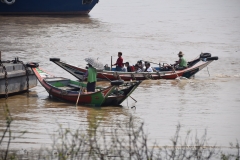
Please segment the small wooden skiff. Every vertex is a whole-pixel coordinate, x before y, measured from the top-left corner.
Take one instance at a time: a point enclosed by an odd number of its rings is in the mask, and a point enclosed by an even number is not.
[[[86,84],[82,82],[71,80],[67,78],[60,77],[56,77],[52,75],[40,68],[39,68],[37,63],[28,63],[27,66],[31,67],[38,80],[41,84],[46,90],[49,94],[51,96],[56,98],[74,103],[76,103],[78,98],[79,93],[80,91],[80,97],[78,101],[78,104],[93,106],[119,105],[136,89],[141,82],[142,81],[129,82],[125,83],[122,81],[112,81],[110,86],[106,87],[107,88],[100,87],[96,87],[96,91],[94,92],[85,92],[83,91],[86,86]]]

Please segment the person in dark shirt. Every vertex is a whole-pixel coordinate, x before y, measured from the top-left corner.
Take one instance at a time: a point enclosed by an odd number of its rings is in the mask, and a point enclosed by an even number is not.
[[[122,71],[122,69],[124,65],[123,63],[122,52],[118,52],[118,58],[115,64],[111,65],[113,66],[116,65],[116,71]]]
[[[133,72],[132,66],[129,65],[129,62],[126,62],[124,63],[127,70],[127,72]]]

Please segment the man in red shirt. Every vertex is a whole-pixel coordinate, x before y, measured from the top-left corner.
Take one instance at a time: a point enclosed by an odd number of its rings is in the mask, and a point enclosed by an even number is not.
[[[115,64],[111,65],[113,66],[116,65],[116,71],[122,71],[122,69],[124,65],[123,63],[122,52],[118,52],[118,58]]]

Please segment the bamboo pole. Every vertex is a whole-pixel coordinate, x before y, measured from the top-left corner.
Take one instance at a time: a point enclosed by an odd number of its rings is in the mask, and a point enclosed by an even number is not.
[[[112,55],[111,58],[111,70],[109,71],[112,71]]]

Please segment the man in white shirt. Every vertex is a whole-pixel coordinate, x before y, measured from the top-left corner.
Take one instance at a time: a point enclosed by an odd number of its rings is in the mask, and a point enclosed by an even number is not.
[[[151,66],[150,68],[150,63],[148,62],[145,63],[146,67],[145,72],[153,72],[153,70]]]
[[[143,62],[141,61],[143,60],[139,60],[138,62],[139,68],[142,70],[139,72],[144,72],[146,68]]]
[[[139,73],[137,72],[143,72],[139,66],[139,64],[137,64],[134,66],[135,72]]]

